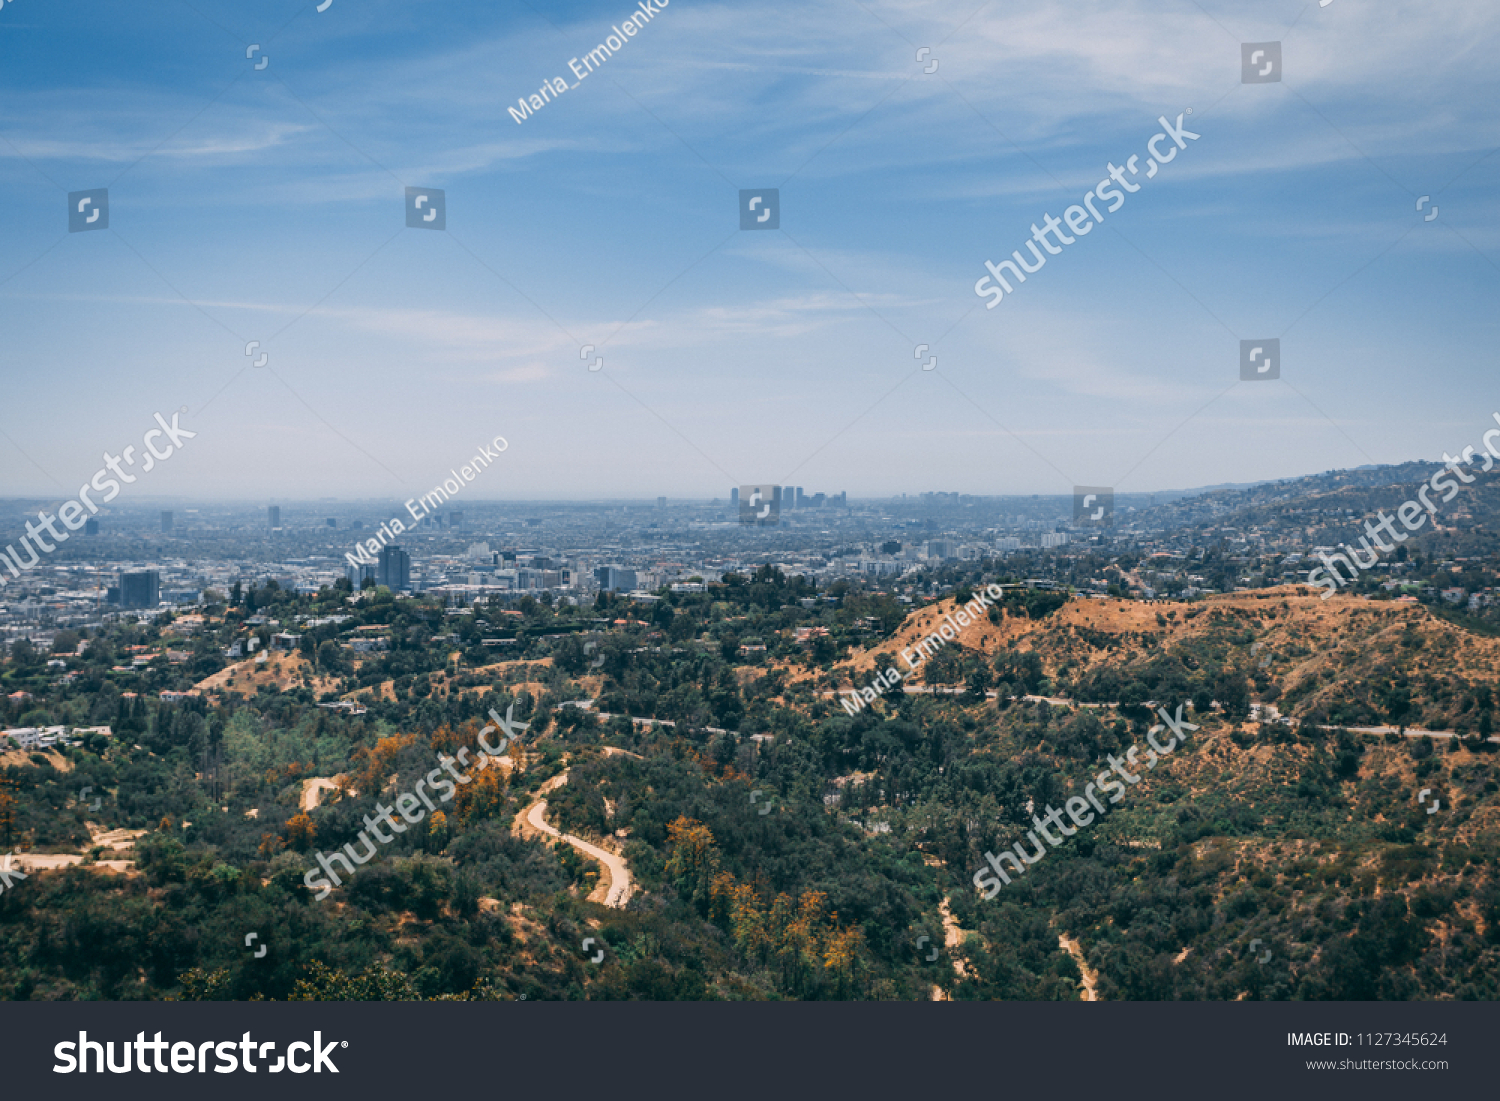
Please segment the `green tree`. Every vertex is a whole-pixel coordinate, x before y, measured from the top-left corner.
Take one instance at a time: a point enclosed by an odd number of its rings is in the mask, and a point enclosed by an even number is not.
[[[1398,685],[1392,687],[1386,694],[1384,701],[1384,706],[1390,722],[1404,732],[1405,728],[1405,720],[1411,709],[1412,703],[1409,689],[1403,685]]]
[[[295,982],[289,1001],[417,1001],[422,1000],[416,988],[406,975],[373,966],[352,976],[316,960],[308,965],[306,977]]]

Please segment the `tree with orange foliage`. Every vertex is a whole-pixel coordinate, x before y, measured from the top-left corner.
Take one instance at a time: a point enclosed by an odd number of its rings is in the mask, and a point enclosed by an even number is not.
[[[705,909],[711,900],[713,879],[718,870],[720,858],[712,833],[703,823],[682,816],[668,824],[669,842],[673,848],[666,870],[677,879],[679,888],[701,910]]]
[[[414,733],[383,738],[374,747],[357,749],[353,757],[357,763],[353,786],[362,792],[379,792],[394,771],[394,761],[401,751],[414,743],[417,737]]]
[[[739,883],[730,872],[721,872],[713,878],[710,891],[712,915],[729,927],[740,950],[753,959],[763,955],[767,940],[766,915],[762,910],[753,888],[747,884]]]
[[[285,825],[287,846],[298,851],[304,851],[312,847],[315,840],[316,828],[310,816],[305,813],[299,813],[287,821]]]
[[[443,811],[439,810],[433,812],[428,819],[428,836],[431,843],[430,851],[434,848],[440,852],[446,843],[448,832],[448,823],[447,816]]]
[[[430,738],[430,745],[435,752],[452,754],[461,744],[473,744],[462,740],[461,735],[450,728],[449,724],[445,723],[440,725]]]
[[[832,973],[838,984],[838,990],[841,995],[848,990],[862,969],[860,965],[863,946],[862,930],[855,928],[830,931],[824,945],[824,968]]]
[[[496,765],[471,773],[471,783],[459,785],[456,795],[455,808],[460,821],[466,825],[474,821],[492,817],[502,812],[505,804],[507,784],[501,769]]]
[[[472,750],[478,750],[478,736],[482,726],[478,721],[471,719],[465,721],[456,729],[451,728],[446,724],[441,725],[431,737],[430,742],[434,752],[454,754],[460,747],[468,747]]]
[[[779,893],[768,907],[752,885],[739,882],[731,872],[718,870],[720,857],[710,830],[700,822],[681,817],[667,826],[673,849],[667,865],[680,890],[697,900],[700,885],[707,878],[705,913],[732,933],[737,949],[748,958],[778,970],[782,987],[797,996],[816,995],[832,980],[841,996],[847,996],[862,973],[863,935],[859,928],[840,928],[837,913],[829,913],[826,893],[812,890],[796,897]]]

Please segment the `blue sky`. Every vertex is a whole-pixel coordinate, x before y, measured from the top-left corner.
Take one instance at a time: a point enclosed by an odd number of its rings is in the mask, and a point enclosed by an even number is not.
[[[622,0],[568,4],[358,0],[141,4],[11,0],[0,19],[0,496],[66,495],[171,408],[199,437],[131,491],[247,499],[402,496],[423,490],[497,433],[511,449],[472,489],[477,498],[724,497],[733,483],[777,482],[861,497],[937,489],[977,493],[1069,493],[1073,483],[1149,491],[1434,457],[1475,440],[1500,404],[1493,366],[1500,256],[1496,211],[1500,13],[1492,3],[1186,2],[717,4],[674,0],[602,68],[519,125],[505,111],[596,45],[636,9]],[[1121,208],[990,311],[973,283],[1094,184],[1186,108],[1197,140]],[[1281,381],[1237,383],[1239,339],[1281,338]],[[66,191],[110,187],[110,229],[67,234]],[[738,231],[738,189],[780,188],[782,231]],[[445,189],[447,232],[404,228],[405,186]],[[1241,84],[1240,42],[1282,41],[1284,81]],[[269,364],[256,370],[243,348],[255,339]],[[915,345],[939,357],[936,371],[920,371]],[[596,374],[579,357],[584,343],[606,362]]]

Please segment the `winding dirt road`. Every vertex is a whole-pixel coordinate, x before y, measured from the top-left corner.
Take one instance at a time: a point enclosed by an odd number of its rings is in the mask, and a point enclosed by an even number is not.
[[[541,798],[520,812],[515,821],[516,832],[524,834],[527,828],[548,836],[563,840],[591,859],[599,863],[607,871],[607,883],[601,882],[590,895],[591,900],[600,901],[610,908],[624,908],[634,890],[626,862],[621,857],[575,836],[562,833],[544,820],[547,799]],[[537,794],[544,795],[566,783],[569,775],[566,771],[545,782]]]

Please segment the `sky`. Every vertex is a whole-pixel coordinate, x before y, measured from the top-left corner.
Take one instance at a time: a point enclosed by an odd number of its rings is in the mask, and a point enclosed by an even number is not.
[[[1069,494],[1075,484],[1147,492],[1440,457],[1477,441],[1500,406],[1496,374],[1500,9],[1490,1],[1263,0],[717,3],[671,0],[592,73],[582,59],[638,9],[623,0],[569,3],[401,0],[156,0],[142,4],[13,0],[0,6],[0,497],[66,497],[165,414],[198,434],[128,489],[131,496],[249,500],[398,497],[424,492],[497,435],[508,448],[466,491],[473,499],[725,498],[734,484],[777,483],[860,498],[926,492]],[[1140,189],[990,309],[975,282],[1134,154]],[[68,233],[69,193],[108,187],[108,229]],[[740,230],[740,191],[779,191],[779,229]],[[1279,379],[1240,380],[1241,341],[1280,341]],[[1242,43],[1281,43],[1280,80],[1243,84]],[[446,229],[407,228],[406,188],[444,192]],[[1147,141],[1180,116],[1194,138],[1146,181]],[[506,110],[554,78],[572,86],[519,123]]]

